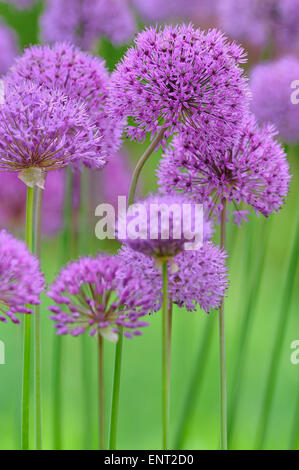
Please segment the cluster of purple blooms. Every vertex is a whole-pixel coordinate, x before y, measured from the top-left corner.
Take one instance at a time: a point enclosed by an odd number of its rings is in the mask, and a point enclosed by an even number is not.
[[[170,300],[192,312],[198,305],[207,312],[219,306],[227,289],[226,253],[210,241],[213,228],[206,215],[219,215],[225,201],[239,205],[244,202],[266,216],[280,208],[287,194],[290,177],[285,153],[275,138],[276,132],[270,124],[260,128],[249,110],[250,91],[241,65],[246,61],[243,49],[215,30],[204,32],[189,25],[149,28],[137,35],[134,46],[129,49],[110,78],[103,61],[68,43],[30,47],[14,64],[5,80],[4,100],[0,107],[0,170],[17,173],[27,185],[43,187],[48,171],[60,170],[69,165],[75,170],[83,163],[92,170],[101,169],[107,164],[114,180],[113,164],[121,157],[117,154],[123,129],[130,138],[142,141],[149,135],[153,138],[159,134],[165,152],[158,170],[160,192],[140,202],[144,210],[138,220],[139,238],[135,237],[129,208],[125,220],[131,228],[121,240],[124,245],[117,256],[100,255],[82,258],[67,265],[50,288],[49,295],[55,302],[51,310],[58,334],[79,335],[88,330],[91,336],[97,333],[115,342],[120,331],[130,338],[139,334],[145,324],[141,317],[160,308],[162,296],[161,262],[168,259]],[[192,209],[198,201],[204,205],[205,217],[201,249],[186,251],[184,245],[194,237],[194,213]],[[156,237],[151,236],[152,208],[156,203],[161,211],[156,218]],[[192,207],[189,216],[190,233],[186,233],[186,221],[183,209],[186,204]],[[179,220],[168,210],[174,206],[179,207]],[[238,223],[246,215],[239,209],[236,214]],[[123,228],[121,218],[118,222],[118,231]],[[163,225],[165,210],[167,225]],[[41,274],[36,266],[36,276]]]
[[[234,202],[237,208],[243,202],[266,216],[280,209],[288,192],[290,179],[289,168],[284,150],[280,143],[274,139],[277,133],[272,125],[266,125],[262,128],[259,127],[254,116],[248,113],[243,123],[241,136],[232,147],[228,147],[225,151],[210,148],[194,131],[186,131],[181,135],[176,136],[171,147],[165,152],[158,171],[159,183],[162,189],[170,193],[180,192],[190,196],[202,203],[206,203],[212,213],[218,216],[222,209],[222,201]],[[238,222],[244,212],[237,210],[236,214]]]
[[[126,129],[127,136],[142,142],[148,133],[154,135],[164,129],[166,138],[175,132],[187,127],[196,129],[203,139],[222,141],[224,145],[228,142],[232,142],[238,135],[239,128],[237,124],[241,119],[248,104],[249,92],[242,68],[238,66],[246,60],[242,47],[228,41],[220,32],[213,30],[206,33],[189,25],[178,25],[155,28],[149,28],[138,34],[135,40],[135,47],[130,48],[114,71],[110,84],[110,111],[112,116],[121,120],[131,117]]]
[[[44,288],[44,278],[40,271],[39,261],[29,252],[24,242],[16,239],[4,230],[0,230],[0,321],[6,323],[8,317],[13,323],[20,324],[17,314],[31,314],[33,310],[27,305],[38,305],[40,302],[40,295]]]
[[[100,137],[97,151],[99,156],[114,153],[120,145],[121,131],[121,122],[109,118],[107,114],[107,107],[109,76],[103,60],[90,54],[83,52],[78,48],[68,43],[57,43],[52,46],[33,46],[25,50],[25,54],[16,60],[9,75],[14,82],[19,83],[29,79],[38,85],[52,89],[60,89],[74,103],[81,103],[82,110],[91,122],[95,126]],[[89,159],[81,158],[84,164],[93,168],[101,167],[103,162],[100,158]],[[84,125],[88,134],[92,133],[90,126]]]
[[[52,285],[48,293],[49,297],[53,299],[57,305],[49,307],[53,314],[51,317],[59,335],[70,334],[77,336],[88,330],[90,335],[100,334],[105,338],[116,343],[120,329],[129,338],[141,334],[139,329],[149,325],[139,319],[149,312],[151,301],[150,286],[146,285],[142,279],[137,277],[132,266],[128,267],[120,257],[101,254],[93,258],[85,257],[64,267],[57,279]]]
[[[94,123],[88,115],[83,101],[70,100],[60,89],[48,88],[38,85],[31,81],[25,81],[18,83],[9,80],[5,82],[4,101],[0,108],[0,170],[18,172],[21,179],[27,183],[32,177],[33,183],[44,189],[44,181],[48,171],[61,169],[71,163],[77,164],[80,160],[88,165],[103,166],[105,161],[102,155],[99,151],[101,138]]]

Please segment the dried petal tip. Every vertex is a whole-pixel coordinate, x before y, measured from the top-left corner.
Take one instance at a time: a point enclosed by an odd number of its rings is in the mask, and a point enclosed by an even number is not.
[[[25,183],[28,187],[33,188],[36,186],[41,189],[45,190],[45,183],[46,173],[40,168],[30,167],[32,168],[25,169],[21,171],[18,175],[18,178]]]

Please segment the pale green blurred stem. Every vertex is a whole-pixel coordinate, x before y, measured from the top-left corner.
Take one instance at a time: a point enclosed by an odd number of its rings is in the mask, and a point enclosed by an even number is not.
[[[109,450],[116,450],[116,443],[117,431],[118,417],[119,401],[120,389],[121,369],[122,353],[123,333],[121,328],[120,328],[118,341],[116,345],[115,358],[114,376],[113,387],[112,399],[111,416],[110,431],[109,446]]]
[[[255,448],[259,450],[263,448],[268,431],[271,412],[272,411],[274,395],[276,387],[279,369],[280,360],[282,356],[282,351],[291,308],[292,295],[297,271],[299,258],[298,253],[299,225],[299,221],[298,219],[288,265],[286,279],[283,290],[283,294],[279,318],[273,348],[270,365],[266,380],[266,384],[262,404],[262,410]]]
[[[41,394],[42,396],[41,387],[41,328],[40,307],[38,304],[35,308],[34,322],[35,320],[35,340],[34,349],[35,369],[34,373],[35,377],[35,423],[36,427],[35,431],[36,443],[36,450],[42,450],[42,429]],[[43,190],[39,188],[36,188],[35,206],[34,210],[35,214],[35,254],[40,260],[41,256],[41,231],[42,209]]]
[[[31,338],[31,315],[25,315],[24,322],[24,339],[23,371],[22,394],[22,417],[21,440],[21,446],[22,450],[29,450],[29,427],[30,405],[30,360]],[[26,219],[26,243],[28,248],[32,253],[33,249],[33,214],[34,192],[33,188],[27,187]]]
[[[169,408],[170,396],[170,333],[169,328],[171,324],[170,313],[168,301],[168,262],[164,261],[162,266],[163,286],[162,320],[162,427],[162,449],[167,451],[169,442],[169,414],[170,406]]]
[[[100,333],[98,335],[98,367],[99,389],[99,438],[100,450],[105,450],[105,419],[104,410],[105,412],[104,403],[104,362],[103,339]]]
[[[137,186],[139,177],[142,170],[145,164],[163,138],[167,128],[162,128],[157,135],[148,148],[141,157],[138,162],[133,173],[130,186],[128,200],[128,206],[132,205],[134,201]]]
[[[224,302],[224,298],[223,298],[220,305],[219,314],[219,341],[220,363],[220,450],[227,450],[227,403],[226,380],[226,361],[225,338],[225,321]],[[226,201],[224,198],[222,201],[222,207],[220,227],[220,244],[221,248],[225,248],[226,242]]]

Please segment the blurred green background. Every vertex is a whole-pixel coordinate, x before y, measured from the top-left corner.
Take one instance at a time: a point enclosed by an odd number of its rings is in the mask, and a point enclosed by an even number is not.
[[[283,341],[281,353],[277,361],[278,377],[276,386],[271,385],[273,400],[264,448],[275,449],[299,448],[299,365],[290,364],[291,342],[299,338],[299,302],[298,287],[299,275],[297,264],[293,290],[288,279],[291,253],[298,255],[298,239],[294,240],[298,216],[299,150],[291,147],[288,151],[293,178],[287,203],[280,213],[265,220],[252,213],[249,224],[243,224],[242,228],[229,228],[228,238],[230,287],[226,303],[227,333],[227,359],[229,418],[229,429],[232,415],[234,424],[229,447],[236,449],[251,449],[255,446],[258,430],[265,412],[263,401],[267,377],[274,346],[279,339]],[[48,318],[47,301],[44,297],[42,317],[43,349],[42,353],[43,381],[43,412],[44,448],[52,449],[58,446],[65,449],[96,449],[98,440],[97,349],[95,341],[90,338],[56,337],[52,322]],[[207,315],[201,311],[191,314],[180,309],[174,309],[174,322],[172,361],[171,432],[171,447],[190,449],[215,449],[219,448],[218,361],[217,311]],[[125,341],[121,389],[118,445],[119,449],[159,449],[161,438],[161,317],[158,313],[150,318],[151,326],[145,330],[143,337]],[[0,339],[5,345],[6,365],[0,365],[0,449],[18,449],[20,445],[20,411],[22,352],[22,328],[9,324],[1,326]],[[0,13],[19,33],[21,47],[37,42],[37,19],[41,6],[37,5],[31,11],[17,12],[6,5],[0,4]],[[63,257],[61,237],[43,243],[42,267],[50,283],[61,266]],[[62,428],[61,441],[56,427],[57,411],[54,407],[53,392],[55,348],[60,340],[62,359],[62,395],[60,404]],[[111,250],[115,248],[97,240],[94,235],[94,226],[82,226],[80,250],[82,254],[93,253],[100,249]],[[108,423],[114,361],[114,346],[105,342],[105,364],[106,422]],[[143,189],[146,194],[155,188],[154,170],[160,157],[155,154],[143,173]],[[100,50],[111,68],[121,54],[106,41],[100,45]],[[133,162],[143,153],[144,145],[127,144]],[[235,368],[238,362],[240,373],[236,378]],[[187,394],[193,380],[192,396]],[[246,327],[246,313],[249,313]]]

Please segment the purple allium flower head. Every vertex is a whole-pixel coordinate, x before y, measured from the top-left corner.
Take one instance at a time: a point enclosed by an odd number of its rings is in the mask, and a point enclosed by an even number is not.
[[[169,268],[169,295],[173,302],[181,307],[185,307],[189,311],[195,311],[199,305],[201,309],[209,312],[211,308],[218,308],[228,286],[227,271],[225,260],[227,256],[225,252],[221,250],[210,242],[205,242],[199,250],[193,251],[184,251],[175,256],[173,260],[177,266],[177,271],[173,274]],[[123,246],[118,254],[124,261],[127,267],[130,266],[134,269],[136,276],[146,282],[152,293],[152,300],[151,311],[156,311],[160,309],[162,301],[162,272],[157,268],[153,259],[141,253],[136,252],[127,246]]]
[[[28,314],[32,312],[28,305],[36,305],[40,303],[39,297],[44,288],[44,278],[40,271],[39,261],[29,252],[24,242],[16,239],[4,230],[0,230],[0,321],[7,323],[7,317],[11,319],[13,323],[20,323],[17,314]]]
[[[69,41],[79,46],[85,50],[91,50],[96,42],[100,37],[105,36],[111,40],[115,45],[119,45],[129,42],[133,36],[137,28],[134,16],[129,6],[128,0],[48,0],[47,5],[41,19],[41,29],[42,39],[47,42],[65,41]]]
[[[105,161],[99,150],[100,146],[98,133],[93,123],[87,115],[85,105],[81,102],[68,99],[60,90],[43,87],[28,81],[16,85],[6,81],[4,103],[0,105],[0,170],[21,172],[20,176],[22,180],[33,186],[36,184],[43,188],[43,179],[47,171],[61,168],[71,163],[83,161],[88,164],[100,167],[104,165]]]
[[[297,58],[288,56],[277,61],[261,64],[253,68],[251,75],[251,87],[253,96],[252,109],[261,123],[272,122],[276,125],[282,139],[291,144],[299,141],[299,105],[294,104],[291,99],[292,88],[291,87],[292,83],[299,79],[299,61]]]
[[[127,133],[132,139],[143,140],[148,132],[153,135],[163,128],[168,129],[165,135],[166,139],[173,132],[187,128],[196,128],[201,138],[217,139],[227,145],[235,138],[239,131],[238,123],[248,105],[248,93],[247,84],[239,64],[245,61],[243,49],[234,43],[229,43],[221,33],[215,30],[205,32],[188,25],[183,25],[144,29],[136,38],[134,47],[130,48],[112,76],[110,87],[111,115],[120,119],[130,118]]]
[[[15,58],[19,52],[16,33],[10,28],[6,25],[0,22],[0,48],[1,52],[0,61],[0,75],[4,75],[12,64]]]
[[[91,336],[98,332],[104,337],[112,341],[117,341],[119,331],[122,327],[125,336],[130,337],[141,334],[140,328],[148,325],[140,318],[148,312],[152,301],[145,282],[135,276],[134,269],[130,267],[126,267],[122,259],[116,256],[111,256],[100,254],[93,258],[89,257],[84,257],[65,266],[50,288],[48,295],[57,304],[49,308],[53,315],[50,317],[55,323],[57,334],[61,335],[69,333],[74,336],[80,335],[88,330]]]
[[[168,150],[161,162],[158,171],[159,183],[168,193],[172,194],[178,191],[191,196],[200,202],[209,201],[211,209],[217,216],[222,208],[222,199],[238,204],[244,202],[265,216],[279,210],[288,192],[290,179],[289,168],[285,153],[281,145],[274,138],[277,133],[271,124],[260,129],[254,116],[250,114],[243,122],[243,131],[241,137],[232,148],[225,152],[212,150],[192,131],[176,137],[173,143],[173,147]]]
[[[52,46],[45,45],[45,46],[36,45],[26,49],[24,54],[17,60],[12,68],[10,75],[12,80],[16,81],[25,80],[30,80],[40,85],[46,86],[50,88],[60,88],[69,98],[83,100],[90,118],[94,121],[99,131],[101,138],[100,143],[103,151],[109,154],[117,149],[120,144],[121,132],[121,122],[108,118],[106,109],[109,75],[103,60],[88,53],[80,51],[77,47],[66,43],[57,43]]]
[[[165,258],[171,258],[186,248],[186,243],[201,243],[203,236],[203,218],[200,206],[194,203],[189,199],[178,195],[171,196],[165,195],[151,195],[144,200],[134,204],[128,208],[127,213],[120,216],[118,223],[117,231],[118,239],[124,242],[133,249],[158,259]]]
[[[255,46],[264,47],[270,44],[277,49],[294,50],[298,47],[299,41],[299,30],[298,26],[299,16],[298,0],[222,0],[219,2],[220,16],[220,24],[227,33],[234,38],[248,42]]]
[[[17,177],[15,173],[5,172],[0,172],[0,228],[6,228],[11,232],[18,235],[23,230],[26,213],[26,187]],[[65,191],[65,173],[62,171],[52,171],[47,176],[47,183],[45,187],[43,203],[42,226],[42,231],[45,236],[53,236],[62,228],[63,220],[64,195]]]

